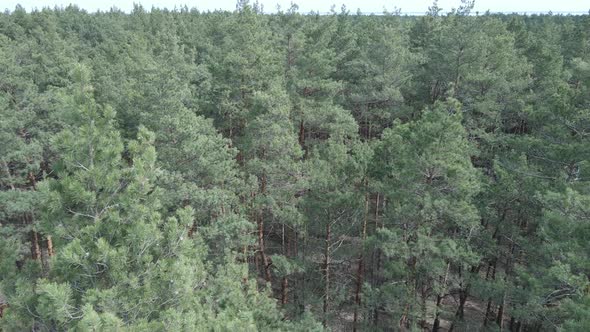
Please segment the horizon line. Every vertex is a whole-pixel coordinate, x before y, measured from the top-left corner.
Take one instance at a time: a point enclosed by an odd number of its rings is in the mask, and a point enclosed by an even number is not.
[[[549,10],[505,10],[493,11],[489,9],[483,11],[473,10],[467,15],[474,16],[493,14],[516,15],[590,15],[590,8],[586,11],[581,11],[577,10],[573,11],[561,10],[557,11]],[[5,7],[1,14],[12,13],[19,7],[27,13],[39,12],[45,10],[64,10],[71,7],[87,12],[88,14],[105,13],[116,11],[127,13],[131,13],[133,9],[127,10],[114,6],[107,9],[103,9],[89,10],[76,4],[45,6],[40,8],[36,6],[28,9],[18,3],[13,10],[6,8]],[[356,11],[348,10],[349,15],[378,16],[392,15],[395,16],[423,16],[427,15],[428,11],[405,11],[398,9],[391,11],[385,9],[381,11],[370,11],[364,12],[358,9]],[[213,9],[199,9],[198,7],[178,6],[175,5],[172,9],[165,7],[152,6],[148,9],[140,4],[134,3],[134,8],[136,4],[140,6],[148,13],[154,10],[168,11],[173,12],[180,12],[184,10],[193,11],[197,11],[201,13],[226,12],[233,12],[237,9],[232,10],[219,8]],[[327,11],[311,10],[306,12],[298,11],[295,13],[303,15],[327,15],[338,14],[341,12],[335,11]],[[278,10],[266,12],[263,6],[261,14],[277,14]],[[441,12],[441,16],[452,13],[455,7],[448,11]]]

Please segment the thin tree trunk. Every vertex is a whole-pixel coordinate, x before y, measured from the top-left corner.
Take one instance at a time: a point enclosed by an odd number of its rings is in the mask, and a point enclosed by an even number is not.
[[[408,304],[405,305],[404,310],[401,317],[399,321],[399,324],[400,330],[404,330],[407,326],[407,316],[410,305]]]
[[[370,280],[372,285],[376,285],[376,277],[375,270],[379,268],[378,265],[379,248],[374,248],[371,255],[371,262],[370,269],[368,272],[370,276]],[[380,197],[380,193],[377,193],[376,200],[374,216],[374,222],[373,233],[376,234],[379,227],[379,211]],[[374,267],[377,266],[377,268]]]
[[[449,329],[449,332],[451,332],[455,330],[457,320],[462,321],[464,317],[464,306],[466,302],[467,297],[467,293],[466,290],[461,290],[460,293],[460,301],[459,306],[456,312],[455,317],[453,320]]]
[[[4,161],[3,160],[3,165],[5,169],[5,171],[8,177],[10,189],[15,190],[14,183],[11,171],[10,170],[7,163]]]
[[[294,289],[293,293],[294,313],[299,315],[299,309],[301,305],[300,298],[300,293],[297,291],[300,290],[302,286],[300,278],[298,272],[294,277]],[[299,225],[295,225],[293,232],[294,237],[291,243],[292,247],[291,252],[292,256],[299,260],[298,243],[298,239],[300,230],[299,229]]]
[[[464,309],[467,298],[468,297],[469,285],[463,286],[461,281],[460,287],[459,304],[459,305],[455,314],[455,316],[453,320],[449,329],[449,332],[451,332],[455,329],[457,321],[462,321],[464,318]],[[462,270],[463,269],[459,268],[459,278],[462,278]],[[478,267],[473,269],[473,270],[478,271],[480,267]]]
[[[285,276],[282,278],[281,291],[281,303],[283,306],[287,304],[288,302],[288,280],[287,276]]]
[[[265,280],[268,282],[271,282],[270,267],[269,261],[268,257],[265,252],[264,235],[264,219],[261,211],[258,218],[258,235],[259,249],[260,257],[264,273]]]
[[[298,140],[300,145],[302,149],[305,149],[305,131],[304,122],[302,118],[300,121],[299,135]]]
[[[258,234],[259,250],[260,254],[261,262],[263,266],[265,280],[269,283],[271,283],[270,264],[269,258],[266,254],[265,250],[264,237],[264,211],[260,210],[258,213]],[[265,173],[261,177],[261,183],[260,192],[262,196],[266,193],[267,180]],[[265,151],[263,150],[261,154],[264,158]]]
[[[255,253],[254,258],[254,263],[256,268],[257,274],[262,275],[264,275],[263,270],[261,267],[260,262],[260,256],[262,256],[258,253]]]
[[[252,260],[248,254],[248,245],[246,244],[245,243],[242,249],[242,256],[241,260],[245,263],[249,265],[253,263]]]
[[[307,282],[306,277],[307,273],[302,273],[301,275],[302,277],[301,282],[302,280],[301,295],[301,300],[302,298],[300,310],[301,314],[305,313],[306,297],[306,288]],[[306,266],[306,260],[307,236],[308,232],[307,228],[307,224],[308,223],[304,224],[303,235],[303,242],[301,250],[302,252],[301,259],[303,267],[304,266]]]
[[[323,326],[327,328],[327,314],[329,309],[330,293],[330,252],[331,230],[331,223],[329,219],[326,226],[325,244],[324,253],[324,262],[323,266],[325,282],[325,287],[323,307]]]
[[[491,316],[491,310],[492,300],[493,299],[489,298],[487,303],[486,310],[484,316],[483,326],[486,327],[489,319],[490,314]]]
[[[33,230],[32,232],[31,230],[31,250],[32,258],[33,260],[37,260],[41,258],[41,250],[39,244],[39,237],[37,232]]]
[[[362,253],[359,259],[357,274],[357,281],[355,291],[355,306],[353,320],[353,331],[356,332],[357,330],[358,314],[358,310],[360,306],[361,302],[361,298],[362,284],[363,277],[364,261]]]
[[[52,237],[49,235],[46,236],[46,241],[48,253],[49,258],[50,257],[54,256],[54,249],[52,241]]]
[[[499,327],[499,331],[503,331],[504,327],[504,314],[506,298],[506,291],[504,291],[502,295],[502,301],[499,306],[498,311],[496,318],[496,323]],[[509,275],[511,272],[515,246],[512,242],[510,249],[510,255],[506,264],[504,279],[505,284],[506,283]]]
[[[282,237],[283,253],[288,259],[290,256],[290,245],[289,234],[288,229],[286,233],[285,229],[285,225],[283,223],[282,228]],[[284,307],[288,302],[288,276],[286,275],[282,277],[281,288],[281,303]]]
[[[435,318],[433,324],[432,332],[438,332],[438,331],[440,327],[440,307],[442,300],[442,296],[438,295],[437,297],[436,304],[436,311]]]
[[[509,325],[509,330],[512,332],[514,332],[515,324],[516,322],[514,316],[511,316],[511,317]]]
[[[50,259],[49,252],[49,248],[47,247],[43,248],[48,244],[47,241],[42,241],[41,239],[41,243],[39,246],[41,250],[41,260],[40,258],[42,269],[42,274],[44,277],[48,276],[49,270],[50,270],[49,259]]]
[[[362,286],[364,275],[364,256],[363,252],[364,248],[364,243],[366,239],[367,227],[369,211],[369,201],[368,184],[365,180],[365,186],[367,191],[365,194],[365,210],[363,224],[361,234],[361,244],[359,260],[357,272],[357,276],[355,294],[355,306],[353,318],[353,331],[357,332],[358,313],[361,303],[361,298]]]
[[[375,282],[376,286],[380,286],[380,274],[379,276],[381,265],[381,252],[377,247],[376,254],[376,268],[374,272],[372,272],[376,275]],[[373,315],[373,325],[378,327],[379,319],[379,312],[380,304],[376,304]],[[378,204],[377,206],[376,211],[376,219],[375,221],[376,229],[384,226],[379,224]],[[386,205],[386,201],[387,203],[386,197],[383,197],[382,210],[385,211]]]
[[[494,281],[495,279],[496,267],[497,263],[497,259],[494,259],[493,263],[488,264],[488,269],[486,272],[486,281],[489,280],[490,276]],[[491,315],[491,311],[492,301],[491,296],[488,300],[488,301],[484,318],[483,327],[487,326],[488,321]]]
[[[425,328],[427,327],[427,317],[426,319],[427,313],[427,306],[428,290],[426,286],[422,285],[420,294],[421,296],[421,315],[419,325],[420,327]]]
[[[496,323],[499,327],[500,331],[503,331],[504,323],[503,325],[504,320],[503,318],[504,314],[505,300],[505,292],[503,295],[501,304],[499,305],[498,312],[496,319]]]
[[[442,297],[443,293],[442,293],[437,295],[436,305],[435,312],[435,317],[432,330],[433,332],[437,332],[440,327],[440,308],[443,296]],[[450,269],[450,262],[448,262],[444,278],[443,279],[443,288],[442,286],[443,292],[446,288],[446,285]]]
[[[3,318],[3,313],[4,309],[9,307],[9,305],[5,303],[0,303],[0,318]]]
[[[464,319],[464,310],[466,301],[468,297],[468,295],[467,290],[463,290],[462,292],[461,290],[460,300],[460,304],[457,312],[458,314],[459,319],[462,320]]]
[[[438,80],[436,80],[435,84],[431,88],[431,94],[430,92],[431,99],[431,103],[434,104],[434,102],[438,99],[439,91],[439,84],[440,84]]]
[[[34,189],[36,189],[36,179],[33,173],[31,172],[28,173],[28,177],[31,187]]]

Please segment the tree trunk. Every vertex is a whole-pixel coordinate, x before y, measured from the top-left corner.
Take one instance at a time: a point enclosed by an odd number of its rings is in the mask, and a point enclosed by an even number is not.
[[[421,300],[421,315],[419,323],[419,326],[423,328],[424,329],[426,329],[428,324],[427,321],[427,304],[428,290],[426,286],[422,285],[420,294]]]
[[[307,273],[302,273],[301,276],[301,288],[300,286],[301,293],[301,297],[300,314],[304,314],[305,310],[306,300],[306,294],[307,278],[306,280]],[[301,257],[302,265],[306,267],[306,262],[307,234],[308,234],[307,223],[303,227],[303,235],[301,251],[302,253]],[[296,249],[299,250],[299,247]]]
[[[407,323],[407,316],[410,306],[411,305],[407,304],[406,305],[404,308],[404,310],[401,317],[399,321],[399,324],[400,330],[405,330],[408,324]]]
[[[462,290],[460,294],[460,302],[459,307],[457,311],[458,317],[461,320],[463,320],[464,316],[464,309],[467,298],[468,297],[467,290]]]
[[[50,257],[54,256],[54,249],[52,241],[52,237],[48,235],[47,237],[46,235],[46,243],[48,251],[48,256]]]
[[[455,317],[453,320],[449,329],[449,332],[451,332],[455,330],[457,320],[462,321],[464,317],[464,306],[466,302],[467,297],[467,293],[466,290],[461,290],[460,293],[460,301],[459,306],[456,312]]]
[[[435,312],[435,318],[433,324],[432,332],[437,332],[440,327],[440,308],[442,300],[444,293],[443,293],[437,295],[436,305]],[[443,292],[446,288],[446,285],[450,269],[450,262],[448,262],[444,278],[443,279],[443,288],[442,286]]]
[[[259,250],[260,254],[261,262],[263,266],[265,280],[269,283],[271,282],[270,266],[270,262],[268,257],[265,252],[264,235],[264,211],[262,208],[258,213],[258,234]],[[266,191],[267,181],[266,175],[264,174],[260,177],[261,182],[260,191],[261,195],[264,195]],[[265,152],[264,149],[261,154],[264,156]]]
[[[0,303],[0,318],[3,318],[3,313],[4,309],[9,307],[9,305],[5,303]]]
[[[504,314],[506,298],[506,290],[504,290],[502,297],[502,301],[499,306],[497,315],[496,319],[496,323],[499,327],[499,331],[503,331],[504,327]],[[511,272],[515,246],[512,242],[510,250],[510,254],[507,261],[506,266],[504,278],[504,282],[506,283],[509,275]]]
[[[353,331],[357,332],[358,313],[361,303],[361,298],[362,286],[364,275],[364,253],[363,255],[364,247],[364,243],[366,239],[367,227],[369,211],[369,195],[368,190],[365,194],[365,211],[361,235],[362,240],[361,244],[359,260],[357,272],[355,295],[355,306],[353,318]],[[368,187],[367,181],[365,181],[365,187]]]
[[[260,257],[264,273],[265,280],[270,283],[271,281],[270,266],[268,257],[265,252],[264,235],[264,219],[261,211],[258,218],[258,237]]]
[[[283,253],[288,259],[290,256],[290,247],[289,232],[285,230],[285,226],[283,223],[282,228],[282,237]],[[288,276],[286,275],[282,277],[281,288],[281,303],[284,307],[288,302]]]
[[[325,282],[325,287],[323,307],[323,326],[327,328],[327,315],[329,308],[330,294],[329,289],[330,291],[330,252],[331,230],[331,222],[328,220],[326,227],[325,245],[324,252],[324,262],[323,266]]]
[[[438,332],[438,331],[440,327],[440,307],[442,300],[442,296],[438,295],[437,297],[436,306],[436,311],[435,318],[433,323],[432,332]]]
[[[502,299],[502,303],[499,305],[498,312],[496,319],[496,323],[499,327],[500,331],[503,331],[503,324],[504,320],[503,318],[504,314],[504,310],[505,294]]]
[[[376,256],[376,265],[375,270],[371,272],[375,276],[374,279],[375,286],[378,287],[381,282],[380,278],[381,258],[381,251],[378,247],[375,254]],[[378,327],[379,321],[379,314],[380,304],[376,304],[373,313],[373,325]],[[384,226],[379,224],[379,212],[378,204],[376,205],[375,220],[375,230],[379,229]],[[382,210],[385,211],[386,207],[386,197],[383,197],[382,204]],[[379,192],[378,194],[378,200],[379,198]]]
[[[31,230],[31,250],[32,258],[33,260],[37,260],[41,258],[41,250],[39,244],[39,237],[37,232],[33,230],[32,232]]]
[[[9,168],[7,163],[4,161],[3,160],[3,165],[5,169],[5,173],[7,174],[8,178],[9,185],[12,190],[15,190],[14,182],[13,179],[12,174]]]
[[[298,140],[301,147],[301,148],[305,150],[305,131],[304,122],[302,118],[300,121],[300,124]]]
[[[460,288],[460,294],[459,305],[455,314],[455,316],[453,320],[449,329],[449,332],[451,332],[455,330],[457,320],[458,321],[462,321],[464,318],[464,308],[468,295],[468,288],[469,290],[468,284],[464,287],[461,281]],[[462,278],[462,270],[463,269],[459,268],[459,278]],[[479,271],[479,268],[475,269]]]
[[[360,306],[361,302],[361,297],[362,285],[363,275],[364,263],[363,256],[362,253],[359,259],[357,274],[357,279],[355,291],[355,306],[353,320],[353,331],[356,332],[357,330],[358,314],[358,310]]]
[[[496,269],[497,259],[494,259],[493,263],[490,263],[486,272],[486,282],[491,277],[493,281],[494,279],[495,281],[495,277]],[[492,301],[491,296],[488,300],[488,301],[484,318],[483,327],[487,326],[488,321],[492,313],[491,312]]]
[[[491,310],[492,300],[493,299],[489,298],[487,303],[486,310],[484,316],[483,326],[486,327],[490,316],[491,314]]]
[[[285,276],[282,278],[281,291],[281,303],[283,306],[287,304],[288,302],[288,280],[287,276]]]

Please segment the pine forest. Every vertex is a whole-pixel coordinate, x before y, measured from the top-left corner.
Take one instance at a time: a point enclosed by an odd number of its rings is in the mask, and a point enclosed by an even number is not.
[[[118,10],[88,12],[74,5],[28,11],[20,6],[0,14],[0,331],[511,331],[590,331],[590,15],[474,13],[474,1],[458,0],[455,9],[440,8],[436,1],[419,16],[402,15],[399,11],[370,15],[335,6],[330,13],[302,13],[295,4],[269,14],[260,4],[239,0],[234,11],[201,11],[184,7],[172,10],[135,6],[131,13]]]

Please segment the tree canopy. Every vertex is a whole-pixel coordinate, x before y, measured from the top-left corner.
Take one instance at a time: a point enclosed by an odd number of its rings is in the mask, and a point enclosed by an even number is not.
[[[434,331],[585,331],[590,326],[590,16],[473,14],[473,1],[462,1],[448,12],[433,4],[423,16],[353,14],[344,7],[325,15],[300,13],[297,6],[266,15],[259,4],[239,0],[235,11],[200,12],[186,7],[172,10],[135,6],[132,12],[110,11],[89,13],[75,6],[26,12],[21,6],[0,14],[0,331]]]

